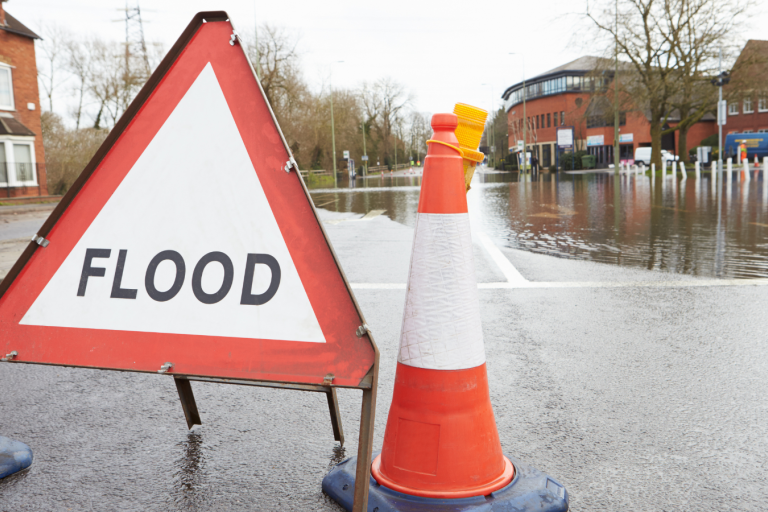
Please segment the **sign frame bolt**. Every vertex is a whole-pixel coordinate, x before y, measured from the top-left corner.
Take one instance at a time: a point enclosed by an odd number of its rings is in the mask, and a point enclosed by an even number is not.
[[[9,362],[13,360],[14,358],[18,356],[18,352],[14,350],[13,350],[0,359],[0,361],[5,362]]]

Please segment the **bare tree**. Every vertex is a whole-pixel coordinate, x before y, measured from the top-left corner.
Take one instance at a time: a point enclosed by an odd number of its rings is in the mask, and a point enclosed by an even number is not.
[[[680,102],[686,98],[695,98],[694,86],[711,68],[712,56],[720,44],[726,44],[731,36],[729,30],[742,19],[750,0],[737,0],[723,4],[714,0],[622,0],[617,13],[610,1],[604,2],[596,13],[586,13],[599,32],[610,37],[605,46],[613,48],[630,65],[624,73],[621,88],[633,98],[638,108],[648,112],[652,144],[652,160],[657,166],[661,165],[661,136],[679,128],[667,126],[678,106],[689,109],[681,116],[695,119],[708,109],[697,109]],[[682,126],[687,130],[694,121]],[[693,82],[685,79],[692,76]]]
[[[94,73],[94,55],[95,51],[94,46],[98,44],[92,39],[82,41],[74,39],[70,39],[66,42],[67,62],[67,67],[69,71],[75,79],[75,84],[72,91],[76,97],[76,103],[72,108],[70,112],[75,121],[75,128],[79,129],[80,127],[88,94],[90,90]]]
[[[363,109],[367,118],[371,119],[371,123],[375,137],[381,145],[381,153],[384,157],[385,162],[389,163],[392,147],[390,142],[393,138],[395,127],[398,123],[402,122],[407,108],[413,101],[412,95],[408,93],[403,85],[389,77],[385,77],[372,84],[364,84],[361,91]]]
[[[412,111],[408,118],[409,130],[411,138],[410,143],[410,150],[415,156],[417,161],[421,160],[421,153],[426,153],[427,148],[426,143],[431,137],[433,132],[431,125],[431,115],[427,113]]]
[[[262,87],[275,113],[279,116],[279,111],[283,108],[288,108],[291,101],[296,99],[303,90],[299,69],[299,55],[297,49],[299,38],[291,35],[283,28],[265,24],[245,37],[245,49],[249,59],[259,75]]]
[[[55,91],[63,84],[66,79],[66,69],[63,65],[63,61],[66,57],[66,41],[71,38],[70,34],[62,27],[54,24],[42,27],[43,38],[37,45],[41,58],[38,63],[38,80],[48,101],[48,107],[49,111],[53,111],[53,99]]]
[[[748,6],[747,2],[737,2],[724,4],[710,0],[669,0],[673,5],[666,11],[670,19],[667,24],[674,28],[671,32],[673,39],[672,50],[678,63],[679,89],[678,94],[671,100],[671,105],[679,116],[680,120],[676,127],[678,131],[678,146],[680,157],[683,161],[688,161],[687,133],[692,126],[703,118],[705,114],[716,111],[717,89],[710,84],[710,79],[717,74],[719,53],[724,49],[726,61],[732,61],[734,54],[734,38],[737,33],[733,28],[738,25]],[[751,59],[742,59],[735,63],[732,72],[739,68],[750,64]],[[685,16],[679,16],[679,12],[684,12]]]

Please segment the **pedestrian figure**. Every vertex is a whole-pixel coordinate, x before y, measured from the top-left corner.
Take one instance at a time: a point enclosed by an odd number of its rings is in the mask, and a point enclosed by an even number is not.
[[[537,154],[533,154],[531,158],[531,164],[532,170],[534,173],[538,172],[538,159],[536,155]]]

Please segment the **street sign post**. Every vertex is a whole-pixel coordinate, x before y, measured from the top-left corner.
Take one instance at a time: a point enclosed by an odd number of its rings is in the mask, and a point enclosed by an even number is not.
[[[198,13],[118,122],[106,140],[0,285],[0,354],[4,361],[166,374],[174,376],[188,426],[201,423],[189,381],[221,382],[322,392],[327,395],[335,438],[344,443],[335,390],[336,386],[363,390],[359,453],[362,460],[360,482],[369,481],[379,353],[257,77],[225,11]],[[368,485],[355,490],[355,510],[366,510]]]
[[[350,152],[348,150],[344,150],[346,151],[343,151],[343,157],[346,161],[347,160],[350,158]]]
[[[573,153],[575,148],[574,143],[574,127],[559,127],[557,130],[557,144],[558,148],[557,155],[557,165],[560,166],[559,158],[561,151],[564,152],[569,150]],[[572,168],[573,166],[573,160],[572,162]]]

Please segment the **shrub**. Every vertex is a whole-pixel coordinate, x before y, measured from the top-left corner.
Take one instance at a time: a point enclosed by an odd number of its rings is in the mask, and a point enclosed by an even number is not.
[[[66,128],[58,115],[50,112],[44,112],[41,116],[42,134],[46,157],[46,168],[49,193],[58,195],[66,193],[99,148],[108,134],[108,130],[88,128],[76,130]]]
[[[574,153],[565,153],[561,155],[560,160],[560,166],[562,170],[582,170],[582,156],[589,154],[584,151],[577,151]]]

